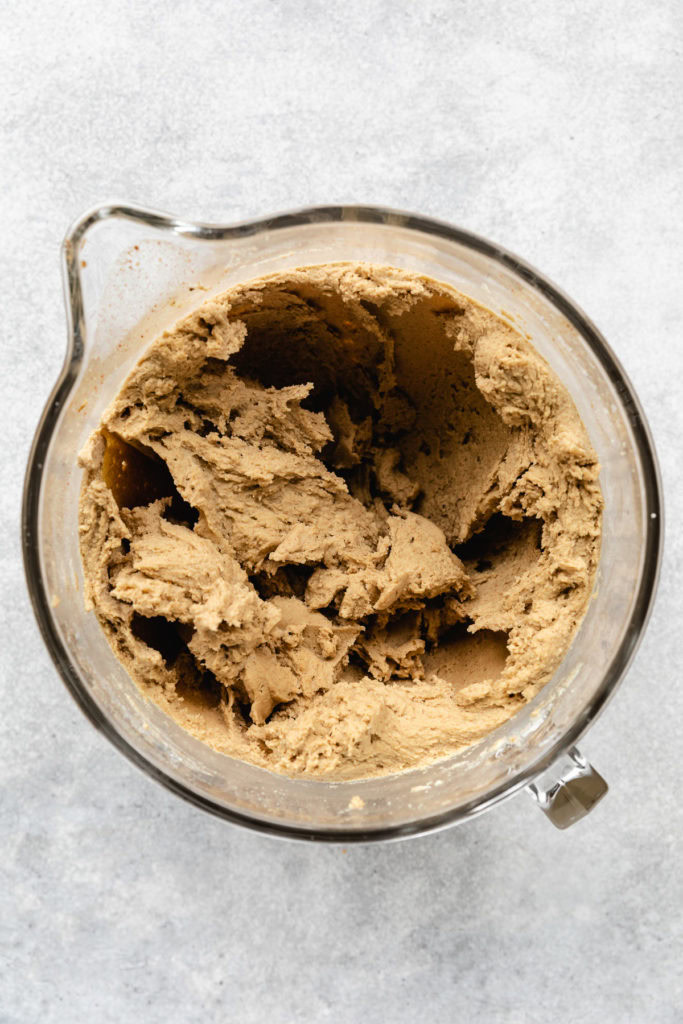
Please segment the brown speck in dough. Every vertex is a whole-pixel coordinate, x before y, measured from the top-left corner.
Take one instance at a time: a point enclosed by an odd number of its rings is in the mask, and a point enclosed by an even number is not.
[[[81,456],[85,471],[79,522],[86,605],[96,613],[114,651],[142,690],[185,728],[217,750],[278,772],[333,778],[362,778],[427,764],[470,744],[506,721],[548,681],[562,659],[587,606],[599,556],[602,502],[596,457],[570,397],[544,361],[511,325],[444,284],[394,268],[348,263],[292,270],[237,286],[212,299],[157,340],[130,374]]]

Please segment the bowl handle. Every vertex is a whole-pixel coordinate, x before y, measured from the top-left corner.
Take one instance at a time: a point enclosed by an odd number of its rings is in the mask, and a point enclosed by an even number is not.
[[[572,748],[526,788],[537,804],[557,829],[566,829],[589,813],[608,791],[608,785],[604,779],[581,754],[576,748]]]

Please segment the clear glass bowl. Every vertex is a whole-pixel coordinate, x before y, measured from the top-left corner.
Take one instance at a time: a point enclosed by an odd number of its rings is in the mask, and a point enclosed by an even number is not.
[[[169,788],[203,808],[235,823],[284,836],[348,842],[413,835],[467,820],[526,785],[559,828],[572,823],[598,800],[607,786],[573,746],[611,697],[639,643],[653,600],[661,548],[661,495],[656,461],[646,422],[630,383],[604,339],[582,312],[553,285],[522,261],[489,242],[448,225],[399,212],[371,207],[331,207],[306,210],[226,227],[188,223],[145,210],[111,205],[89,212],[75,224],[64,242],[64,261],[69,333],[65,364],[38,427],[27,470],[23,514],[23,543],[26,573],[36,617],[58,671],[86,715],[126,756]],[[569,387],[600,458],[606,507],[599,576],[585,620],[557,674],[536,698],[504,726],[470,748],[426,768],[372,780],[333,783],[280,776],[217,753],[182,730],[142,694],[113,655],[94,615],[84,612],[77,523],[77,504],[81,478],[76,456],[147,343],[189,309],[232,284],[289,267],[339,260],[360,260],[403,267],[441,279],[515,321]]]

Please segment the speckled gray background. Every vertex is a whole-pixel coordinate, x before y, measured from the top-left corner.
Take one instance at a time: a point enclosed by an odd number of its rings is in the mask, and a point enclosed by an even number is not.
[[[568,1],[276,2],[41,1],[3,6],[5,29],[0,74],[4,145],[0,199],[4,379],[0,492],[3,536],[0,893],[0,1022],[349,1022],[476,1021],[512,1024],[645,1022],[672,1024],[683,1016],[681,843],[681,591],[683,298],[682,183],[683,8],[678,0]],[[238,831],[199,813],[149,781],[97,735],[69,698],[45,653],[29,610],[19,558],[18,513],[23,469],[33,429],[63,356],[65,340],[58,248],[68,223],[86,208],[114,197],[196,218],[230,220],[316,202],[376,202],[433,214],[489,236],[541,267],[585,308],[611,340],[641,395],[658,443],[667,492],[669,526],[665,569],[655,615],[628,681],[582,746],[611,783],[610,795],[590,818],[564,834],[555,831],[524,794],[461,829],[401,844],[348,849],[290,845]]]

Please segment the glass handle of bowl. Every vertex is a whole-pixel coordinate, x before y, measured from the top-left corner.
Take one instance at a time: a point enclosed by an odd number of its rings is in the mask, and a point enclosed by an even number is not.
[[[589,813],[608,791],[608,785],[604,779],[576,748],[572,748],[526,788],[543,811],[557,829],[566,829]]]

